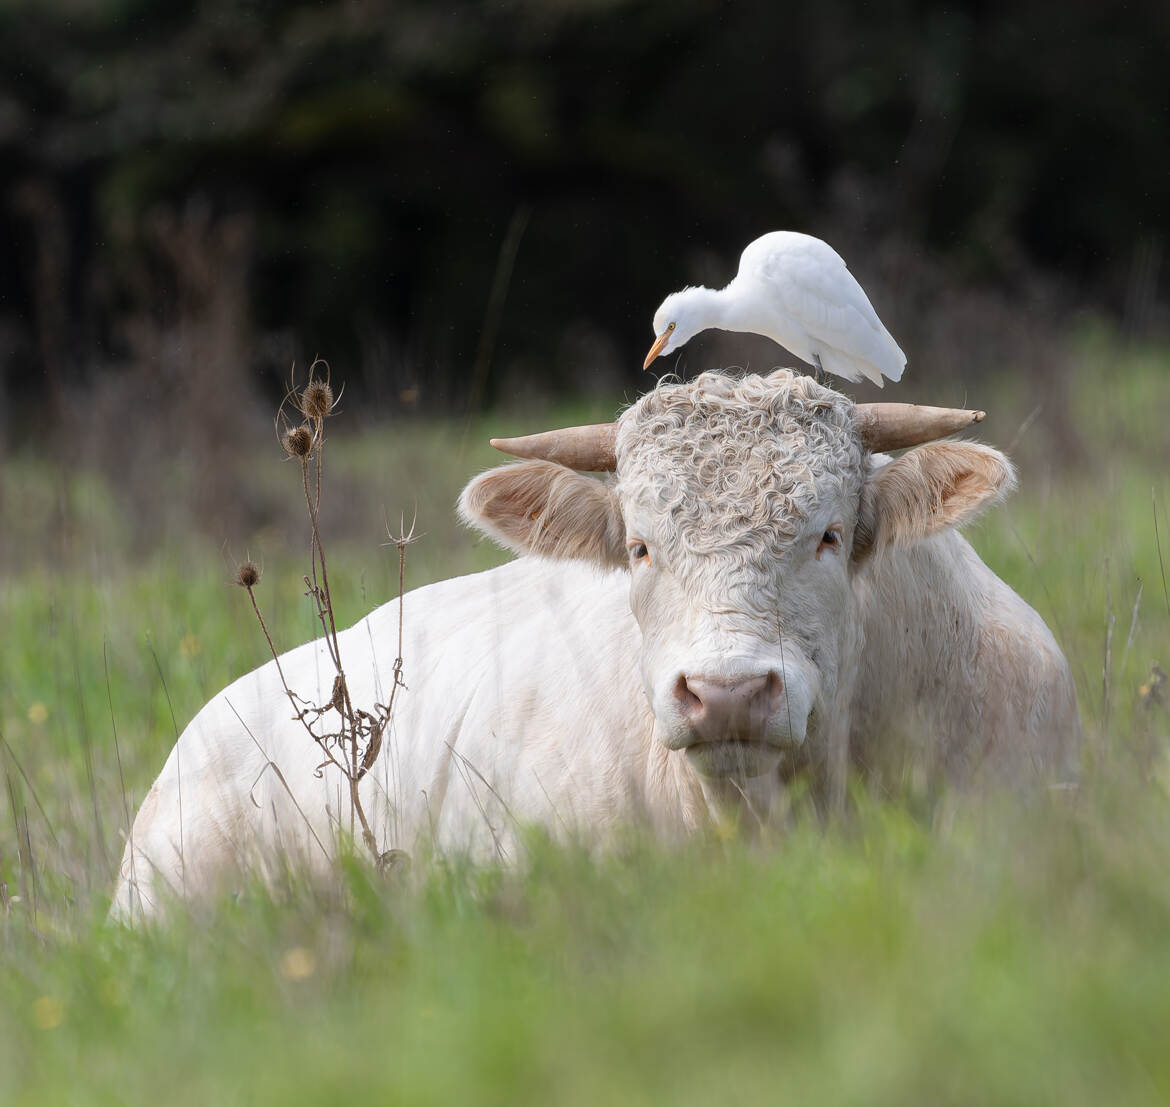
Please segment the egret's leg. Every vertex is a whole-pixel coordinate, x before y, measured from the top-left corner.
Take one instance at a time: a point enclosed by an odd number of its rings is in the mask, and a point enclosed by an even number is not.
[[[825,384],[826,376],[819,354],[813,353],[812,359],[815,369],[814,378],[818,384]]]

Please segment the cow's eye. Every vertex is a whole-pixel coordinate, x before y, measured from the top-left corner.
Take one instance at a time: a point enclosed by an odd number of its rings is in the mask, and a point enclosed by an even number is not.
[[[649,554],[647,546],[644,542],[634,540],[627,544],[631,559],[635,561],[649,560]]]
[[[834,526],[827,529],[824,533],[818,546],[817,553],[817,558],[827,549],[833,551],[839,549],[842,543],[842,535],[841,531],[838,527]]]

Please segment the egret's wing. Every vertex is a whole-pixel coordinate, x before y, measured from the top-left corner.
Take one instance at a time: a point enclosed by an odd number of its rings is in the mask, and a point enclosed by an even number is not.
[[[816,260],[828,265],[835,263],[843,267],[847,264],[827,243],[810,235],[789,231],[779,231],[766,234],[755,240],[744,249],[740,259],[740,273],[751,271],[759,272],[783,264],[785,258]]]
[[[870,302],[838,254],[822,241],[801,235],[786,235],[784,240],[773,243],[771,249],[759,251],[749,258],[748,253],[765,239],[753,243],[741,261],[748,260],[758,281],[768,288],[778,311],[790,316],[808,335],[813,351],[826,360],[823,351],[832,351],[831,358],[838,367],[832,371],[855,380],[859,374],[872,378],[883,375],[896,382],[901,376],[907,359],[879,319]],[[854,374],[843,372],[850,358],[858,363]]]

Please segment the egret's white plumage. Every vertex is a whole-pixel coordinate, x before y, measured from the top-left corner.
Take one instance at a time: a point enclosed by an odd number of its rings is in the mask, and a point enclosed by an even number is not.
[[[737,276],[722,290],[694,287],[669,295],[654,316],[655,341],[645,362],[647,368],[656,357],[670,353],[709,327],[765,335],[805,361],[853,382],[865,377],[882,387],[884,378],[899,381],[907,361],[904,354],[882,323],[842,258],[824,241],[798,232],[779,231],[760,236],[742,252]]]

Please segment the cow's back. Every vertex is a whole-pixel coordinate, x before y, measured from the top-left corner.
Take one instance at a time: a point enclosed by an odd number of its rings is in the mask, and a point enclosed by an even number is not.
[[[360,790],[381,849],[470,851],[476,855],[510,855],[518,825],[531,821],[569,830],[615,822],[641,810],[668,811],[657,797],[674,784],[655,765],[665,757],[651,748],[652,720],[637,676],[638,631],[626,604],[627,577],[583,566],[525,558],[489,571],[438,583],[407,593],[402,604],[402,686],[393,692],[399,641],[399,603],[391,600],[339,634],[340,653],[353,705],[371,712],[395,699],[381,754]],[[186,727],[137,816],[122,864],[113,913],[129,916],[136,886],[148,913],[167,889],[184,897],[212,884],[226,868],[285,864],[290,855],[315,865],[330,858],[339,830],[350,831],[349,800],[344,778],[296,719],[281,674],[303,707],[329,704],[335,672],[322,639],[290,651],[236,681],[212,699]]]

